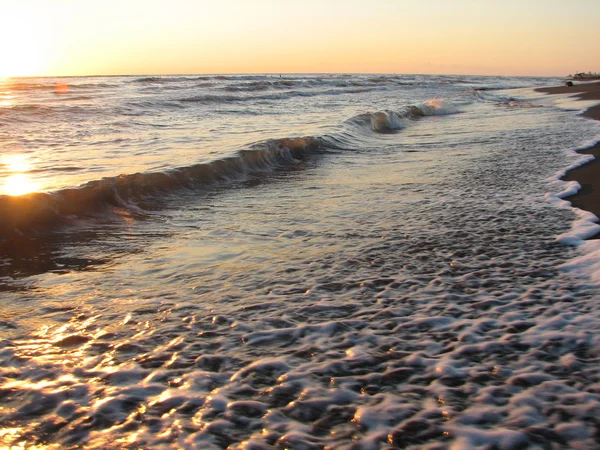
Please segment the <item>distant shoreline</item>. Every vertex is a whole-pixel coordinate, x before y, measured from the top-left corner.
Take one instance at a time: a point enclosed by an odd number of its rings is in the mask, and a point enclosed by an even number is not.
[[[577,74],[573,76],[569,76],[569,80],[570,79],[574,81],[596,81],[600,80],[600,75],[595,74],[593,75]]]
[[[565,198],[575,207],[592,212],[600,219],[600,142],[590,148],[578,152],[593,155],[595,159],[586,164],[568,171],[562,180],[567,181],[576,181],[581,185],[581,189],[575,194]],[[567,86],[544,88],[537,88],[536,91],[548,94],[574,94],[577,99],[584,100],[600,100],[600,82],[592,83],[575,84],[574,86]],[[595,120],[600,120],[600,103],[590,108],[583,113],[583,116]],[[599,234],[594,238],[600,238]]]

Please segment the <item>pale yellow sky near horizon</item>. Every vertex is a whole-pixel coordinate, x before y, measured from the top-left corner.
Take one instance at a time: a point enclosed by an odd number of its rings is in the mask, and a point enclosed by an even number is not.
[[[218,2],[203,0],[102,0],[0,0],[0,76],[243,73],[317,73],[340,72],[376,73],[447,73],[502,75],[565,75],[579,71],[600,71],[600,40],[596,32],[600,16],[600,0],[506,0],[502,1],[444,0],[407,1],[307,0],[293,2],[284,0],[233,0]]]

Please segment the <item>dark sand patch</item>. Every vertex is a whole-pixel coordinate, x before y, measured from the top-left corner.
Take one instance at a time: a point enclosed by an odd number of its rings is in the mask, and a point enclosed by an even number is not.
[[[593,155],[596,159],[584,165],[569,171],[562,179],[566,181],[576,181],[581,185],[581,189],[575,194],[564,199],[571,202],[573,206],[591,212],[600,218],[600,144],[597,144],[593,147],[579,152]],[[582,100],[600,100],[600,83],[588,83],[576,84],[570,87],[565,86],[559,87],[542,88],[536,89],[536,91],[550,94],[573,94],[578,98]],[[588,109],[582,116],[597,120],[600,120],[600,103]]]

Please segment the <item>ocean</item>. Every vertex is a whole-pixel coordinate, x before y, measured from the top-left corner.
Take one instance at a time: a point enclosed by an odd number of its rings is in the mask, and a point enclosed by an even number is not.
[[[599,123],[579,116],[586,104],[536,93],[531,87],[561,84],[556,78],[407,75],[336,75],[139,76],[5,79],[0,82],[0,442],[8,448],[378,449],[383,448],[456,449],[595,448],[600,440],[600,318],[598,282],[584,239],[598,229],[589,216],[560,199],[577,186],[558,180],[567,168],[586,162],[586,156],[573,152],[600,140]]]

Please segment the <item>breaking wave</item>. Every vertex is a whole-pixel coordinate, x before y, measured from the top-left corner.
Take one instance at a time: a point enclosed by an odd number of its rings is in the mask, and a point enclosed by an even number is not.
[[[407,121],[414,120],[427,116],[453,114],[458,112],[457,108],[453,105],[441,99],[432,99],[421,104],[408,106],[398,111],[384,110],[371,113],[364,113],[350,119],[345,123],[378,133],[391,133],[399,131],[407,126]]]
[[[194,189],[250,179],[261,174],[296,166],[311,155],[353,148],[354,130],[363,133],[392,133],[404,128],[410,122],[425,116],[448,114],[457,112],[456,108],[440,99],[432,99],[422,104],[408,106],[398,111],[386,110],[358,115],[346,121],[339,132],[321,136],[295,137],[268,140],[250,145],[233,156],[208,162],[156,172],[127,174],[95,180],[78,187],[65,189],[49,193],[34,193],[17,197],[0,195],[0,210],[3,220],[0,224],[0,237],[32,232],[44,231],[82,219],[104,213],[112,208],[125,209],[134,215],[148,212],[153,209],[144,205],[155,203],[156,199],[180,189]]]
[[[196,189],[200,187],[247,178],[260,173],[282,167],[292,166],[320,148],[323,140],[314,137],[271,140],[256,144],[240,152],[235,156],[206,163],[177,168],[155,173],[137,173],[105,178],[87,183],[79,187],[60,190],[52,193],[35,193],[17,197],[9,196],[0,196],[0,212],[4,219],[0,224],[0,236],[7,236],[12,234],[38,230],[64,224],[82,216],[93,216],[110,208],[124,208],[134,213],[143,213],[144,200],[149,197],[158,197],[162,194],[183,188]]]

